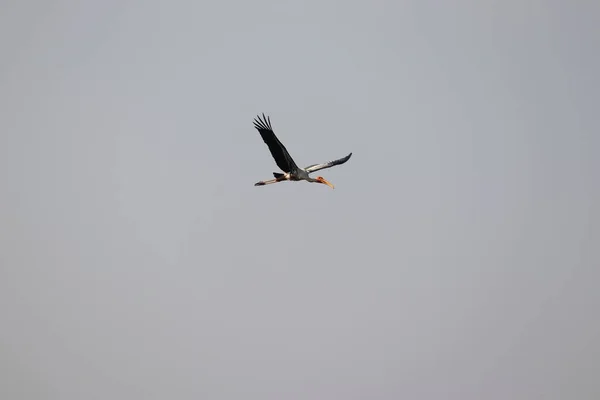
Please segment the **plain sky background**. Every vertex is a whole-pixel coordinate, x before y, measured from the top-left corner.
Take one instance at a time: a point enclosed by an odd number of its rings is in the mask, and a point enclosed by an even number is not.
[[[596,1],[236,1],[3,1],[0,19],[0,398],[5,399],[589,399],[600,399],[600,157],[600,78],[600,4]],[[348,164],[321,172],[337,189],[302,182],[253,187],[278,169],[251,121],[262,111],[269,115],[276,133],[301,167],[354,153]]]

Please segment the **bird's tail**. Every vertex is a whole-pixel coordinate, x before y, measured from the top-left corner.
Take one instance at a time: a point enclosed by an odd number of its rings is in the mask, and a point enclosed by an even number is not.
[[[274,172],[273,173],[274,177],[277,179],[282,178],[284,175],[285,174]]]

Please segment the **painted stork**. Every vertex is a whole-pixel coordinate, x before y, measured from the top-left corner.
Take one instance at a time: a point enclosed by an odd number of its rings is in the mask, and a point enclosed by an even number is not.
[[[308,174],[324,169],[343,164],[349,160],[352,154],[351,153],[344,157],[339,159],[320,164],[315,164],[302,168],[298,167],[283,144],[279,141],[274,132],[271,125],[270,118],[265,116],[263,112],[262,120],[259,115],[254,121],[254,126],[259,132],[263,140],[267,145],[277,165],[284,173],[273,172],[275,179],[255,183],[255,187],[285,181],[297,181],[304,180],[309,182],[325,184],[334,189],[333,185],[322,177],[312,178]]]

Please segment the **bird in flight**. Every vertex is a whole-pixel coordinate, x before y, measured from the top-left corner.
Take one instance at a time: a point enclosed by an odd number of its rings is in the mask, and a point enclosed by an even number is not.
[[[312,178],[308,174],[324,169],[343,164],[349,160],[352,154],[351,153],[344,157],[339,159],[320,164],[315,164],[302,168],[298,167],[284,146],[278,139],[273,131],[269,117],[265,117],[264,112],[262,119],[258,115],[254,122],[254,126],[259,132],[263,140],[267,145],[277,165],[284,173],[273,172],[275,179],[255,183],[255,187],[285,181],[297,181],[304,180],[309,182],[325,184],[334,189],[333,185],[322,177]]]

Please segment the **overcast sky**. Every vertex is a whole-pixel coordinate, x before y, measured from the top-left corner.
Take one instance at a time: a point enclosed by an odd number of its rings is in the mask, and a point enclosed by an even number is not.
[[[4,399],[345,399],[600,399],[600,156],[600,77],[600,3],[592,1],[220,1],[7,1],[0,15],[0,397]],[[278,169],[251,121],[262,111],[270,116],[275,132],[301,167],[354,153],[348,164],[319,172],[337,187],[299,182],[253,187]]]

